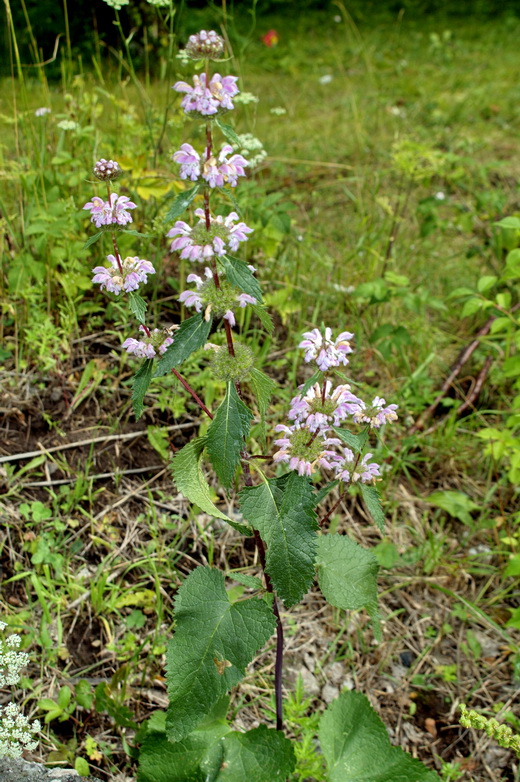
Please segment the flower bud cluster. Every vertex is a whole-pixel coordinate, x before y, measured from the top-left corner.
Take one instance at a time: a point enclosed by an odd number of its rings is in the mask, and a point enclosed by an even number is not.
[[[101,181],[112,181],[118,178],[122,174],[122,170],[117,162],[112,160],[107,160],[103,158],[96,162],[93,168],[93,173],[95,177]]]
[[[350,385],[344,384],[334,387],[330,379],[324,378],[321,383],[316,383],[304,393],[300,393],[292,399],[288,417],[292,424],[275,426],[275,432],[283,432],[283,436],[273,442],[280,448],[274,455],[275,462],[284,462],[301,474],[310,476],[318,467],[333,470],[336,479],[346,483],[375,483],[381,474],[381,467],[371,460],[372,453],[355,455],[351,449],[345,447],[341,440],[330,435],[335,433],[331,428],[341,426],[347,421],[355,424],[364,423],[376,429],[386,423],[397,419],[396,405],[385,406],[386,400],[376,397],[370,406],[352,392]],[[354,335],[349,332],[342,332],[334,341],[331,328],[325,328],[323,334],[318,328],[304,334],[305,339],[298,345],[306,350],[305,361],[315,360],[320,370],[325,372],[332,367],[348,364],[347,355],[353,351],[350,342]]]
[[[512,749],[520,756],[520,735],[514,733],[511,727],[500,723],[495,719],[486,717],[473,710],[468,710],[465,704],[460,704],[461,715],[458,720],[463,727],[484,730],[488,736],[496,740],[499,745],[503,747]]]
[[[179,150],[174,153],[173,160],[180,164],[180,178],[195,181],[202,179],[211,187],[222,187],[226,184],[236,188],[238,176],[245,176],[244,168],[248,166],[248,162],[241,154],[234,154],[228,160],[227,155],[233,153],[233,147],[228,144],[223,146],[217,158],[212,155],[208,155],[207,147],[202,158],[189,143],[184,143]]]
[[[210,365],[213,376],[218,380],[224,382],[238,382],[247,379],[254,366],[254,354],[250,347],[237,341],[234,341],[234,355],[230,354],[226,345],[220,346],[209,344],[205,347],[212,350]]]
[[[185,48],[185,51],[191,59],[217,59],[223,55],[225,44],[224,39],[212,30],[208,31],[202,30],[199,33],[191,35]]]

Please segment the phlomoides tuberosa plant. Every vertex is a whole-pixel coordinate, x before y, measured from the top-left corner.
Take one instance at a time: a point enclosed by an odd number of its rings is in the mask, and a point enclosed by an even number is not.
[[[236,256],[253,230],[240,218],[233,191],[248,168],[233,127],[221,119],[234,108],[238,78],[211,71],[212,63],[223,59],[225,42],[217,33],[203,31],[190,37],[185,53],[202,67],[191,83],[178,81],[173,88],[182,94],[183,111],[205,124],[205,150],[184,142],[172,157],[188,187],[176,197],[166,217],[171,251],[194,265],[186,281],[193,286],[179,295],[179,301],[195,312],[171,332],[155,327],[147,321],[147,304],[138,291],[155,272],[153,264],[137,256],[123,258],[118,249],[118,234],[131,221],[136,204],[112,189],[122,173],[116,161],[102,159],[94,165],[94,175],[107,189],[84,205],[102,236],[110,240],[109,266],[95,266],[93,280],[111,295],[127,294],[130,311],[139,324],[139,335],[126,338],[122,348],[142,362],[133,380],[133,405],[137,418],[142,414],[145,394],[152,379],[172,372],[210,422],[205,434],[189,441],[172,459],[172,472],[178,491],[203,512],[231,525],[239,534],[253,539],[264,576],[232,574],[244,588],[236,599],[227,591],[224,573],[213,567],[196,567],[184,581],[175,598],[175,630],[167,652],[168,713],[154,714],[141,731],[139,782],[175,782],[183,780],[217,780],[221,782],[270,782],[298,777],[299,749],[284,731],[283,653],[285,636],[279,606],[288,609],[300,602],[316,580],[330,605],[347,610],[366,609],[378,634],[376,577],[378,568],[375,556],[346,535],[328,532],[328,522],[347,492],[358,489],[370,514],[380,529],[385,521],[376,484],[381,472],[368,449],[379,428],[397,418],[396,406],[377,396],[368,404],[346,383],[337,383],[339,369],[348,366],[354,334],[318,326],[305,333],[299,344],[314,372],[292,399],[286,422],[274,426],[274,440],[266,430],[266,416],[277,384],[256,367],[253,349],[237,337],[237,310],[250,307],[264,330],[272,331],[256,268]],[[321,719],[315,753],[322,752],[323,778],[337,782],[429,782],[438,776],[390,742],[384,726],[362,693],[347,690],[328,707]],[[275,635],[275,727],[262,725],[246,732],[234,730],[226,719],[229,691],[240,682],[250,661]],[[208,408],[181,372],[184,361],[206,346],[215,377],[225,385],[224,397],[215,411]],[[240,512],[230,517],[214,504],[201,464],[210,463],[218,482],[230,494],[241,483],[237,498]],[[235,206],[228,214],[213,214],[211,202],[217,192]],[[318,509],[332,489],[339,496],[326,513]],[[198,199],[194,223],[178,219]]]

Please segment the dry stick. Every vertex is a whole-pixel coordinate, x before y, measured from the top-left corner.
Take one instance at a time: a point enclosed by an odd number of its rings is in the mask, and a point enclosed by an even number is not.
[[[464,402],[456,412],[458,416],[462,413],[469,407],[473,405],[481,390],[485,379],[494,360],[492,356],[488,356],[478,375],[473,388],[466,398]],[[438,421],[422,433],[425,435],[431,434],[439,425],[443,419],[439,419]]]
[[[458,416],[473,404],[473,403],[479,395],[486,377],[493,362],[494,358],[490,354],[487,358],[477,378],[473,389],[459,409],[457,411]]]
[[[88,480],[92,481],[118,477],[164,469],[164,464],[158,464],[146,467],[124,470],[119,472],[115,471],[91,475],[88,476]],[[74,483],[78,480],[77,476],[72,478],[59,479],[46,481],[38,481],[22,483],[17,487],[23,489],[31,487],[47,487]]]
[[[431,416],[445,396],[464,365],[469,359],[480,344],[480,339],[488,334],[493,323],[498,316],[495,315],[490,317],[477,333],[474,339],[465,347],[460,352],[455,362],[452,366],[452,370],[443,385],[439,394],[434,401],[419,417],[413,426],[410,428],[409,433],[412,434],[424,428],[425,421]],[[520,309],[520,301],[511,308],[511,314]]]
[[[405,215],[413,184],[413,180],[410,180],[406,193],[404,201],[401,209],[396,208],[385,254],[384,262],[382,267],[381,276],[384,277],[393,251],[394,246],[399,230],[401,222]]]
[[[14,454],[0,457],[0,463],[4,463],[9,462],[32,458],[74,448],[101,443],[107,443],[113,441],[118,441],[127,440],[140,437],[148,434],[148,430],[140,430],[140,431],[121,434],[102,436],[85,440],[76,441],[72,443],[67,443],[46,448],[41,444],[39,450]],[[193,421],[188,423],[171,425],[165,428],[165,431],[171,431],[180,430],[193,427]]]
[[[283,627],[272,583],[266,569],[265,547],[258,531],[254,529],[254,538],[256,547],[258,551],[264,574],[267,589],[273,596],[273,612],[276,618],[277,626],[277,638],[275,670],[276,730],[283,730],[283,707],[282,688],[283,654],[284,640]],[[228,355],[235,356],[232,331],[230,323],[224,318]],[[209,189],[205,187],[204,200],[204,207],[206,227],[208,231],[211,226],[209,200]],[[245,461],[243,467],[245,484],[249,487],[253,485],[249,463]],[[209,159],[212,147],[212,135],[210,122],[206,124],[207,146],[207,159]],[[212,257],[212,267],[213,277],[216,288],[220,288],[220,282],[215,259]],[[241,385],[238,380],[235,385],[239,397],[243,399]],[[209,84],[209,61],[206,61],[206,83]],[[241,455],[243,459],[247,459],[248,455],[245,450]]]

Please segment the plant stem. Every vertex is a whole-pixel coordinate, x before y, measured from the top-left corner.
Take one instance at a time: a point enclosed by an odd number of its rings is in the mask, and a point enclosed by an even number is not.
[[[118,248],[115,232],[112,232],[111,235],[114,251],[119,270],[121,274],[123,274],[123,270],[121,258]],[[108,201],[110,204],[111,194],[111,190],[109,181],[106,182],[107,187]]]
[[[209,410],[204,404],[200,398],[194,390],[189,384],[175,368],[173,367],[172,372],[181,383],[188,392],[203,411],[207,414],[210,419],[214,418],[213,414]]]
[[[273,595],[273,612],[276,618],[277,626],[277,639],[275,665],[275,692],[276,714],[276,729],[283,732],[283,702],[282,683],[284,639],[283,627],[273,586],[266,569],[266,562],[265,547],[258,531],[254,529],[254,534],[255,544],[257,548],[264,573],[267,591]],[[244,466],[245,480],[246,485],[252,485],[251,475]]]
[[[256,547],[258,551],[264,575],[267,590],[273,595],[273,612],[276,618],[277,630],[277,639],[275,665],[275,691],[276,713],[276,729],[283,731],[283,710],[282,687],[283,659],[284,640],[283,627],[273,586],[266,569],[266,557],[264,544],[258,531],[254,529],[254,538]],[[226,318],[224,322],[228,352],[231,356],[235,356],[231,325]],[[204,208],[206,228],[209,232],[211,224],[209,202],[209,188],[205,188],[204,197]],[[211,124],[209,120],[206,125],[206,136],[207,140],[206,161],[210,158],[213,144]],[[245,484],[249,487],[253,486],[250,466],[246,460],[243,465],[244,479]],[[213,256],[212,261],[213,278],[216,288],[220,288],[220,282],[215,258]],[[241,385],[238,380],[235,385],[239,397],[243,399]],[[206,60],[206,86],[209,85],[209,60]],[[245,460],[249,456],[245,450],[242,455]]]

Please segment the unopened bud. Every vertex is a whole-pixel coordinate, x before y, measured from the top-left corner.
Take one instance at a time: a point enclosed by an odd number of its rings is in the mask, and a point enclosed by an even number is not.
[[[93,168],[93,173],[96,178],[102,181],[112,181],[118,178],[123,173],[117,161],[101,159],[96,162]]]
[[[230,355],[226,345],[217,348],[211,355],[211,369],[215,378],[218,380],[226,382],[234,382],[245,380],[249,375],[254,366],[254,356],[252,351],[248,346],[236,341],[234,345],[235,356]]]
[[[186,46],[185,51],[191,59],[217,59],[223,55],[225,44],[224,39],[212,30],[208,31],[202,30],[198,33],[190,36]]]

